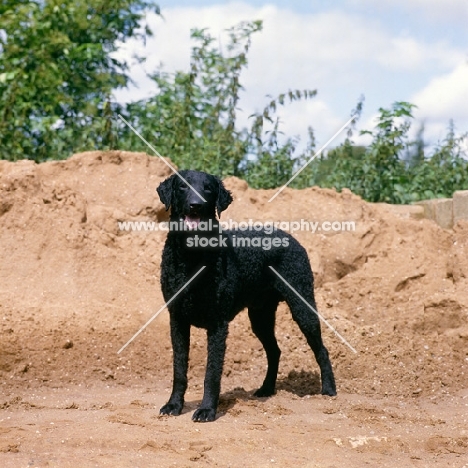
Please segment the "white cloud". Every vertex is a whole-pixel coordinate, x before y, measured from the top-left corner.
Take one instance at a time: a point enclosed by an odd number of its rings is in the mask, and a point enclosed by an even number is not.
[[[452,72],[433,78],[427,85],[427,86],[413,96],[412,100],[418,107],[416,114],[417,118],[425,121],[427,129],[426,134],[434,141],[441,140],[446,133],[449,120],[453,119],[461,133],[468,131],[468,63],[464,63],[455,68]]]
[[[416,94],[413,98],[414,103],[418,105],[421,110],[422,116],[428,118],[467,119],[468,115],[468,63],[457,66],[452,72],[433,78],[426,87]]]
[[[136,66],[132,68],[132,76],[140,86],[139,90],[132,89],[116,93],[118,100],[132,100],[154,93],[154,86],[144,75],[144,70],[153,72],[161,61],[166,71],[188,70],[190,55],[190,29],[194,27],[208,27],[213,36],[218,37],[221,45],[228,43],[222,31],[244,20],[264,20],[264,31],[253,36],[248,68],[240,78],[246,89],[239,105],[244,111],[240,123],[245,122],[246,115],[262,109],[267,101],[265,94],[276,95],[289,89],[317,89],[320,94],[309,102],[299,103],[281,110],[285,133],[292,135],[300,134],[305,140],[308,126],[314,126],[320,144],[324,142],[345,122],[359,95],[364,93],[367,99],[363,121],[380,106],[387,107],[395,100],[410,100],[412,93],[422,111],[441,122],[449,112],[437,117],[436,103],[431,100],[432,92],[424,90],[415,94],[414,78],[427,83],[434,74],[441,75],[455,69],[465,59],[464,51],[451,46],[443,39],[433,39],[430,44],[408,34],[404,36],[382,27],[382,22],[370,14],[359,14],[333,9],[312,14],[302,14],[283,8],[272,6],[255,7],[242,3],[228,3],[204,8],[168,8],[163,11],[165,20],[155,16],[148,16],[147,22],[155,31],[155,37],[149,38],[146,47],[132,42],[118,53],[127,56],[135,49],[149,58],[143,68]],[[436,102],[440,107],[445,98],[449,110],[455,109],[455,103],[447,95]],[[452,87],[463,88],[457,76],[448,84]],[[457,114],[450,117],[463,117],[462,105],[457,105]],[[415,6],[424,0],[406,0]],[[447,0],[459,6],[459,0]],[[358,0],[362,5],[369,0]]]
[[[426,44],[418,41],[414,38],[410,37],[400,37],[390,38],[388,46],[384,48],[382,52],[378,57],[378,61],[383,65],[391,69],[411,70],[415,70],[423,68],[427,66],[429,62],[436,63],[440,66],[445,67],[451,67],[455,64],[459,63],[463,60],[464,56],[463,52],[451,48],[443,42],[432,44]]]

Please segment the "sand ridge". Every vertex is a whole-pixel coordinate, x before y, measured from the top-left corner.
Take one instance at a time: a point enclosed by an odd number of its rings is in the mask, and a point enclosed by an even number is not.
[[[249,221],[354,221],[355,232],[295,231],[294,236],[306,247],[314,270],[319,311],[359,352],[356,356],[324,325],[322,330],[335,370],[339,395],[335,400],[319,396],[318,370],[310,351],[284,304],[278,310],[277,335],[282,354],[277,396],[263,402],[250,396],[261,382],[266,364],[261,346],[251,332],[245,312],[231,324],[223,381],[223,403],[217,429],[191,425],[188,412],[180,418],[157,419],[157,410],[168,396],[172,367],[167,313],[162,313],[121,355],[116,352],[163,304],[159,283],[159,267],[165,232],[120,232],[118,221],[167,221],[167,214],[154,189],[172,172],[160,159],[141,153],[117,151],[81,153],[67,160],[42,163],[0,161],[0,375],[2,380],[0,454],[1,466],[23,466],[26,459],[34,459],[37,466],[72,466],[73,456],[85,457],[85,449],[64,443],[57,454],[53,445],[34,458],[41,446],[28,428],[28,415],[44,421],[59,414],[81,430],[77,440],[84,437],[94,410],[102,422],[101,445],[95,447],[88,466],[124,466],[135,455],[162,457],[158,465],[143,461],[141,466],[187,466],[198,463],[234,467],[240,445],[247,450],[246,466],[270,466],[277,457],[277,466],[343,466],[336,457],[347,454],[350,466],[363,466],[363,460],[390,464],[396,454],[404,454],[401,466],[460,466],[468,451],[467,435],[462,428],[466,421],[468,361],[468,222],[459,221],[453,230],[443,230],[431,221],[410,219],[385,206],[369,204],[345,189],[342,193],[315,187],[302,190],[285,189],[273,202],[267,203],[275,190],[251,190],[244,181],[230,177],[224,182],[235,198],[221,220]],[[189,391],[192,410],[201,394],[206,353],[204,332],[194,329],[191,352]],[[104,427],[128,427],[135,435],[121,460],[116,455],[120,444],[104,436]],[[255,435],[251,445],[232,439],[232,429],[240,427],[240,434],[268,432],[271,456]],[[308,462],[301,459],[301,427],[323,441],[304,449]],[[413,439],[401,432],[420,426],[423,433]],[[195,429],[206,431],[206,440],[193,439]],[[218,449],[221,436],[230,440]],[[147,437],[145,430],[164,437]],[[46,403],[34,399],[45,396]]]

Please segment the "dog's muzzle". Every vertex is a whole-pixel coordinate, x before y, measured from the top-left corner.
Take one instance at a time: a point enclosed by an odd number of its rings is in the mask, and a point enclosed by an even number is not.
[[[192,203],[191,205],[190,203],[190,208],[189,213],[184,216],[184,221],[189,229],[196,229],[198,226],[201,220],[201,204]]]

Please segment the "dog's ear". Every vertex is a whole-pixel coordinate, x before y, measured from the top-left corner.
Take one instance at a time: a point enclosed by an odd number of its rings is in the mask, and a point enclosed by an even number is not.
[[[222,182],[219,178],[216,178],[218,182],[219,186],[218,195],[216,202],[216,205],[218,216],[220,216],[220,213],[226,209],[230,204],[233,200],[230,190],[229,192],[224,186]]]
[[[165,205],[166,211],[170,208],[172,201],[173,184],[175,176],[176,175],[172,175],[172,176],[165,180],[159,185],[157,189],[156,189],[162,203]]]

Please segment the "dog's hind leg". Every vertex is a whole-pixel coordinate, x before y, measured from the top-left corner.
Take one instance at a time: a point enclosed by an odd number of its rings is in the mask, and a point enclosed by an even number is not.
[[[276,281],[278,291],[282,294],[291,311],[293,318],[306,338],[309,345],[314,353],[317,362],[320,368],[322,385],[321,394],[332,396],[336,395],[336,386],[333,371],[328,352],[322,341],[320,322],[318,315],[299,298],[296,293],[289,288],[283,281]],[[296,282],[289,282],[303,299],[317,312],[317,308],[313,293],[313,281],[309,281],[306,277],[303,277]]]
[[[286,300],[291,310],[293,318],[299,326],[314,354],[317,362],[320,368],[322,385],[321,394],[332,396],[336,395],[336,386],[331,363],[329,357],[328,351],[324,345],[322,340],[320,322],[318,315],[303,303],[296,295]],[[316,310],[317,309],[313,295],[309,294],[304,297],[309,304]]]
[[[275,298],[265,300],[264,304],[260,306],[250,306],[248,310],[249,316],[254,334],[258,337],[265,350],[268,364],[266,376],[262,385],[254,394],[256,397],[266,397],[274,395],[281,352],[278,346],[274,331],[275,325],[275,315],[277,307],[279,301]]]

